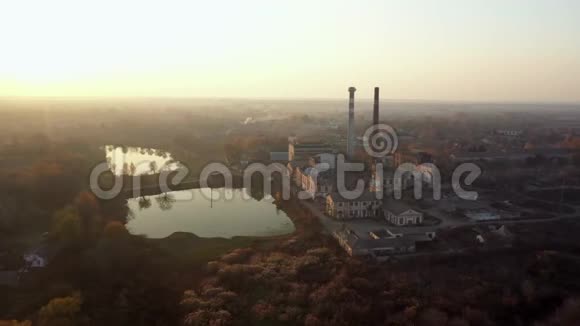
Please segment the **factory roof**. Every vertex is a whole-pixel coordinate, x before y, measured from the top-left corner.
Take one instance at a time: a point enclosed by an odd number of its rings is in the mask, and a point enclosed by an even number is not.
[[[417,211],[403,201],[399,200],[389,200],[383,203],[383,209],[395,214],[398,215],[408,211],[411,210]]]
[[[342,230],[335,231],[335,236],[340,237],[350,248],[354,250],[361,249],[377,249],[399,247],[408,247],[413,245],[417,242],[416,238],[412,236],[392,237],[388,237],[376,239],[364,239],[360,237],[351,229],[346,228]]]

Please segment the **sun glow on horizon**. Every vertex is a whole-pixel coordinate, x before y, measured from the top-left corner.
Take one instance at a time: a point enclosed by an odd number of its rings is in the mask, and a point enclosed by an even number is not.
[[[343,97],[348,86],[355,85],[361,89],[382,86],[386,98],[485,100],[537,100],[580,101],[577,87],[580,83],[580,3],[576,1],[515,0],[511,1],[388,1],[370,0],[356,3],[347,1],[167,1],[23,1],[0,3],[0,96],[145,96],[252,97]]]

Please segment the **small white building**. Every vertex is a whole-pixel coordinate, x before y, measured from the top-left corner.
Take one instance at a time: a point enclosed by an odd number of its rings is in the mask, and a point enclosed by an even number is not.
[[[31,268],[41,268],[46,267],[48,263],[46,258],[37,254],[33,253],[31,254],[27,254],[23,256],[26,265]]]
[[[27,271],[31,268],[43,268],[47,266],[50,259],[54,256],[56,252],[55,248],[49,248],[48,245],[41,245],[41,246],[23,255],[24,265],[24,270]]]
[[[387,202],[383,205],[384,217],[387,222],[397,226],[414,225],[419,225],[423,223],[423,213],[413,209],[401,201],[392,200]]]

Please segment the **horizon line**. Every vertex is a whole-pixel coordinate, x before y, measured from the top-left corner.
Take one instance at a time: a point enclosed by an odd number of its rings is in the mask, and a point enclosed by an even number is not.
[[[348,101],[348,95],[343,98],[331,97],[266,97],[243,97],[235,96],[229,97],[207,96],[153,96],[131,95],[116,95],[102,96],[98,95],[94,96],[88,95],[29,95],[25,96],[19,95],[11,96],[0,96],[0,101],[9,100],[80,100],[84,99],[99,100],[163,100],[240,100],[245,101],[260,100],[283,101]],[[580,100],[542,100],[538,101],[530,100],[504,100],[498,99],[480,100],[458,99],[428,99],[406,98],[381,98],[379,102],[398,102],[421,103],[452,103],[475,104],[548,104],[571,105],[580,105]],[[373,97],[359,97],[355,100],[364,102],[373,101]]]

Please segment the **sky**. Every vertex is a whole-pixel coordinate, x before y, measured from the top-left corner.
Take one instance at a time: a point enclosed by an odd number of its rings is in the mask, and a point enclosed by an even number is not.
[[[373,86],[380,86],[382,99],[454,100],[473,101],[580,102],[580,1],[576,0],[310,0],[275,1],[267,0],[223,1],[123,0],[84,1],[80,0],[0,1],[0,96],[96,96],[290,98],[346,98],[348,86],[357,86],[357,97],[371,98]]]

